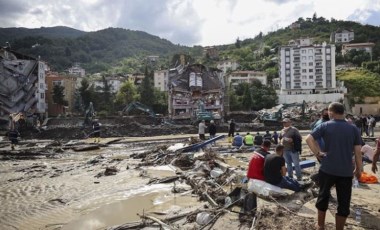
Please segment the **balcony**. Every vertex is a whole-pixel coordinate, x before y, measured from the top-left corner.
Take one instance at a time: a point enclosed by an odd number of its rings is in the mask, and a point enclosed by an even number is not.
[[[301,86],[295,86],[292,88],[297,89],[301,89]]]
[[[323,88],[323,85],[315,85],[317,86],[314,88],[319,88],[317,89]]]
[[[315,81],[318,82],[323,82],[323,79],[321,78],[316,78]]]
[[[301,69],[301,67],[299,66],[294,66],[293,69]]]
[[[294,51],[293,56],[300,56],[300,53],[299,52],[295,52]]]
[[[300,62],[300,59],[298,58],[294,58],[293,61],[296,62]]]
[[[301,73],[295,73],[292,75],[297,76],[301,76]]]
[[[293,82],[301,82],[301,80],[299,79],[294,79]]]

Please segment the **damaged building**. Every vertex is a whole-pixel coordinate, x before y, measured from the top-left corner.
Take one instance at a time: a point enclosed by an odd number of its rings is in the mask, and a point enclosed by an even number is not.
[[[44,116],[47,108],[45,97],[46,86],[45,81],[45,74],[46,64],[36,59],[16,52],[11,50],[8,47],[0,48],[0,114],[1,120],[5,121],[4,123],[8,121],[9,114],[14,113],[23,112],[28,117]]]
[[[198,114],[203,113],[207,113],[212,114],[212,118],[217,120],[222,118],[224,111],[223,103],[224,95],[224,83],[222,79],[221,71],[215,68],[209,68],[200,64],[194,64],[183,67],[182,65],[170,70],[169,77],[169,116],[174,120],[192,120],[199,119]]]

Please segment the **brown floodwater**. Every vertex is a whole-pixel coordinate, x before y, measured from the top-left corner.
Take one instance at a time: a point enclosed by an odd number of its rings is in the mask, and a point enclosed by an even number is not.
[[[0,161],[0,229],[103,229],[112,226],[139,220],[138,213],[179,211],[184,208],[193,206],[197,201],[197,197],[192,197],[190,193],[187,195],[173,194],[171,190],[174,183],[146,185],[152,177],[160,178],[175,175],[173,169],[167,166],[153,167],[147,167],[140,169],[134,169],[140,161],[129,157],[132,153],[137,153],[147,150],[147,144],[130,146],[123,144],[115,144],[99,150],[87,152],[69,152],[61,153],[59,158],[27,160]],[[120,171],[114,176],[94,177],[110,166],[114,166]],[[144,171],[144,176],[141,176],[141,171]]]

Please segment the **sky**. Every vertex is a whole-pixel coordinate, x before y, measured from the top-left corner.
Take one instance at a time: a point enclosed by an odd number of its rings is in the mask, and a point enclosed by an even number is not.
[[[312,17],[314,13],[327,19],[348,20],[356,21],[365,24],[380,26],[380,0],[32,0],[0,0],[0,27],[20,27],[33,28],[57,26],[66,26],[85,31],[95,31],[110,27],[115,27],[143,31],[166,39],[174,43],[188,46],[199,45],[203,46],[229,44],[234,43],[238,37],[241,40],[254,37],[261,32],[265,34],[287,26],[301,17],[305,18]]]

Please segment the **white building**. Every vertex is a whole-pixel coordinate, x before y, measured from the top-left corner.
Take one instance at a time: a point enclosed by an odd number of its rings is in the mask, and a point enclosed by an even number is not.
[[[372,56],[373,48],[376,45],[373,43],[352,43],[350,44],[343,44],[342,47],[342,55],[344,55],[351,50],[355,50],[360,51],[358,50],[363,50],[368,53]]]
[[[227,82],[231,87],[235,87],[241,83],[245,82],[246,83],[250,83],[254,81],[255,80],[259,80],[263,85],[267,85],[267,76],[265,72],[253,71],[235,71],[227,75]]]
[[[72,67],[68,69],[69,74],[72,75],[78,76],[81,77],[85,77],[85,71],[84,69],[80,67],[79,63],[75,63],[73,67],[72,65]]]
[[[342,29],[338,29],[338,30],[332,33],[331,32],[330,38],[330,42],[339,43],[347,43],[353,40],[354,40],[354,31],[350,30]]]
[[[225,61],[221,61],[217,64],[217,68],[222,70],[224,72],[222,73],[226,73],[228,70],[235,71],[239,66],[239,65],[236,61],[226,60]]]
[[[105,80],[106,80],[109,87],[111,93],[116,93],[120,90],[121,86],[127,79],[123,77],[117,76],[112,76],[110,77],[106,77]],[[99,80],[97,80],[93,81],[95,91],[99,92],[103,92],[104,86],[103,78]]]
[[[336,86],[335,63],[335,47],[336,46],[324,43],[321,45],[312,45],[311,42],[306,39],[302,39],[295,44],[281,47],[280,52],[280,65],[279,72],[280,80],[279,103],[290,103],[306,101],[313,101],[328,102],[338,100],[343,97],[343,92],[339,91]]]
[[[154,87],[160,90],[161,91],[168,91],[168,81],[169,71],[167,70],[159,70],[154,72]]]
[[[46,102],[46,93],[47,87],[45,79],[46,77],[46,71],[48,71],[48,67],[45,62],[39,61],[38,64],[38,76],[37,87],[37,91],[35,94],[35,96],[37,100],[36,109],[37,109],[37,113],[42,113],[40,114],[46,113],[48,108],[48,104]]]

